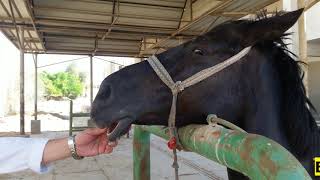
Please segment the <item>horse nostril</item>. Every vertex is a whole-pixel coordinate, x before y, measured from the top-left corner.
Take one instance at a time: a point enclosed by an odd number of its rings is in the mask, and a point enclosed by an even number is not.
[[[103,89],[103,91],[100,96],[101,99],[104,100],[108,100],[106,99],[110,98],[111,94],[111,87],[112,86],[108,85]]]

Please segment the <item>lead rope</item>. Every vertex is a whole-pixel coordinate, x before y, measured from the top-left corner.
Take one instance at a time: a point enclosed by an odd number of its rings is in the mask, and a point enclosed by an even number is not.
[[[173,153],[173,162],[172,167],[174,168],[175,172],[175,180],[179,180],[179,175],[178,171],[179,167],[177,153],[177,146],[180,148],[182,148],[179,139],[176,126],[175,127],[176,110],[176,106],[178,95],[179,92],[183,91],[183,89],[180,91],[178,88],[179,85],[176,83],[177,87],[176,85],[175,91],[172,90],[173,97],[172,102],[171,108],[169,116],[168,125],[169,125],[170,139],[168,143],[168,147],[172,149]]]
[[[212,67],[203,70],[186,79],[182,82],[180,81],[174,82],[169,74],[161,63],[155,55],[147,59],[148,62],[153,69],[161,80],[170,88],[173,96],[172,103],[168,120],[169,134],[170,138],[168,142],[168,147],[173,150],[173,162],[172,166],[175,170],[175,180],[179,180],[178,171],[179,166],[178,163],[177,152],[177,148],[181,149],[183,148],[178,137],[178,134],[176,126],[176,106],[178,95],[178,93],[183,91],[184,89],[193,85],[200,82],[205,79],[220,71],[238,61],[250,51],[251,47],[245,48],[237,54],[222,62]]]
[[[168,146],[173,152],[173,162],[172,167],[174,168],[175,172],[175,180],[179,180],[179,175],[178,171],[179,167],[177,153],[177,147],[179,147],[179,149],[182,149],[182,145],[180,143],[178,136],[177,130],[175,125],[176,113],[176,106],[178,95],[178,93],[184,90],[183,86],[181,86],[181,81],[176,81],[178,82],[174,83],[171,77],[166,71],[162,64],[157,60],[153,60],[153,62],[149,57],[148,61],[151,66],[159,77],[171,90],[173,98],[172,97],[172,102],[170,111],[168,121],[169,134],[170,138],[168,142]]]

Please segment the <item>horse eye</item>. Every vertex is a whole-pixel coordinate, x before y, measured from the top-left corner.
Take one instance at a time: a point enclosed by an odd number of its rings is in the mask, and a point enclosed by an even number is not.
[[[204,52],[200,49],[195,49],[193,52],[198,55],[199,55],[203,56],[204,54]]]

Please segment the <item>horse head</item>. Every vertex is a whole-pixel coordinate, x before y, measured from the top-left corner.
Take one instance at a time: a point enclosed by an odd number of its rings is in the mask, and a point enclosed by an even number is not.
[[[181,81],[206,68],[211,67],[227,59],[236,54],[246,47],[251,46],[253,47],[240,63],[238,62],[194,86],[189,87],[179,94],[177,105],[177,126],[181,126],[193,123],[206,123],[205,118],[208,113],[214,113],[224,118],[237,123],[244,117],[248,106],[248,99],[252,93],[250,78],[254,78],[257,69],[255,64],[266,55],[260,52],[255,46],[258,43],[264,41],[271,41],[280,37],[296,22],[303,10],[298,10],[276,16],[259,20],[240,20],[227,22],[217,26],[207,33],[196,38],[190,41],[156,55],[160,61],[169,73],[174,81]],[[124,134],[128,131],[131,124],[160,125],[167,125],[167,121],[170,109],[172,96],[170,89],[162,82],[150,66],[146,60],[142,62],[126,67],[112,74],[104,79],[92,105],[91,116],[98,127],[114,127],[109,138],[113,140]]]

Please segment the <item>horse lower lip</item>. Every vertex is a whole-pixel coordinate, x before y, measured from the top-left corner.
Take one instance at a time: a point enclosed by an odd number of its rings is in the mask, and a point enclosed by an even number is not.
[[[126,131],[130,128],[132,121],[132,120],[128,118],[124,118],[124,119],[119,120],[115,128],[109,133],[108,132],[108,137],[109,141],[114,141],[122,135],[126,133]]]
[[[107,134],[108,136],[116,129],[119,124],[120,123],[116,123],[116,125],[112,125],[109,129]],[[109,130],[110,130],[110,131],[109,132]]]

